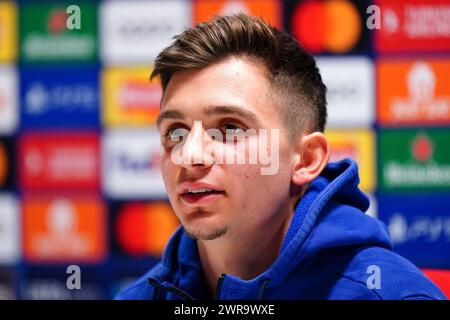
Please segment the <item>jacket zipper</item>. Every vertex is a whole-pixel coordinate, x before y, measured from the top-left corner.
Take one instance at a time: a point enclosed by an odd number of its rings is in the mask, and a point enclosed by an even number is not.
[[[215,294],[213,299],[216,300],[220,299],[219,298],[222,285],[223,281],[225,277],[225,274],[222,273],[219,278],[217,284]]]
[[[148,278],[147,280],[149,284],[156,288],[155,289],[155,290],[158,289],[164,291],[170,292],[184,299],[185,300],[194,300],[194,298],[185,292],[178,288],[174,286],[168,287],[162,285],[158,283],[158,282],[151,278]]]

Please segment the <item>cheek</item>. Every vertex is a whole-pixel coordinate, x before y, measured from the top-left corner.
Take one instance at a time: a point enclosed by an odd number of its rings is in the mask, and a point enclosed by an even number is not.
[[[160,164],[162,177],[166,186],[168,189],[167,191],[170,192],[171,190],[169,188],[174,182],[175,177],[176,173],[176,167],[174,163],[172,161],[169,154],[162,152],[161,155],[161,162]]]
[[[283,186],[288,187],[290,182],[290,174],[287,168],[291,168],[287,150],[283,145],[269,145],[271,146],[262,145],[255,139],[249,139],[245,148],[233,146],[227,146],[225,151],[233,155],[232,159],[237,159],[239,154],[245,159],[245,164],[226,164],[226,170],[232,186],[239,190],[247,192],[253,192],[257,194],[263,194]],[[264,174],[270,166],[279,168],[271,174]],[[264,148],[261,156],[259,149]],[[277,156],[271,157],[275,152]]]
[[[238,213],[233,216],[237,225],[263,227],[272,222],[274,218],[274,214],[289,201],[289,177],[286,175],[279,175],[269,176],[260,174],[259,167],[255,165],[251,166],[246,165],[237,166],[232,174],[228,174],[231,190],[232,207],[231,211]]]
[[[255,194],[257,194],[261,191],[258,188],[259,167],[255,165],[227,165],[226,169],[226,182],[230,197],[231,203],[230,201],[231,208],[233,212],[245,213],[244,216],[247,216],[249,211],[256,209],[254,203]],[[243,218],[240,214],[235,219],[239,219]]]
[[[290,162],[286,150],[283,154],[280,149],[279,165],[279,169],[275,174],[269,175],[263,175],[261,169],[268,166],[257,164],[227,165],[227,175],[229,184],[236,199],[239,199],[240,205],[247,207],[251,206],[259,208],[270,205],[274,202],[283,201],[289,197],[289,190],[291,181]]]
[[[237,198],[241,199],[243,198],[248,200],[248,197],[257,195],[266,192],[268,184],[272,177],[261,175],[260,170],[261,166],[253,164],[244,164],[240,165],[228,165],[227,168],[228,173],[227,178],[228,182],[227,183]]]

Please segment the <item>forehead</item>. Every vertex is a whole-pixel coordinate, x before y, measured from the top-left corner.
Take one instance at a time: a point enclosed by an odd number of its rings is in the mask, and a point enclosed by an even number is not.
[[[249,111],[263,115],[273,113],[273,102],[270,96],[270,84],[264,68],[256,63],[243,58],[231,57],[200,70],[193,70],[178,72],[173,75],[165,91],[161,105],[161,109],[181,109],[186,114],[194,114],[198,111],[212,105],[239,105],[249,109]]]

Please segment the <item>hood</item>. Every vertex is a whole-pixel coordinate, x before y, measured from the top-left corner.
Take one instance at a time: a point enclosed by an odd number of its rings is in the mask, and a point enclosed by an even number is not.
[[[289,281],[293,268],[297,274],[305,270],[308,266],[321,251],[332,248],[352,246],[376,246],[391,249],[392,244],[384,224],[364,213],[369,208],[369,200],[358,188],[359,180],[357,163],[349,159],[345,159],[338,162],[328,164],[320,176],[311,183],[297,206],[277,259],[266,271],[254,279],[245,281],[232,275],[224,275],[219,282],[218,298],[230,297],[237,292],[241,291],[243,296],[247,296],[244,291],[261,294],[268,283],[272,286]],[[176,288],[194,298],[202,299],[202,292],[204,288],[199,288],[198,283],[204,283],[198,253],[196,242],[190,239],[180,227],[171,239],[163,256],[161,267],[150,276],[150,283],[162,287],[166,290]]]

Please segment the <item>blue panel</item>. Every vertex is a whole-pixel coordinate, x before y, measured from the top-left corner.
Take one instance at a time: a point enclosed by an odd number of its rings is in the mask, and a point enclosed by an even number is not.
[[[439,268],[450,268],[450,194],[445,194],[439,195],[388,195],[379,195],[378,202],[379,218],[387,224],[394,243],[394,250],[410,260],[420,267]]]
[[[29,68],[21,70],[21,124],[22,128],[46,128],[50,127],[54,128],[79,127],[97,127],[99,123],[99,75],[98,68],[94,67],[60,67],[44,68]]]

